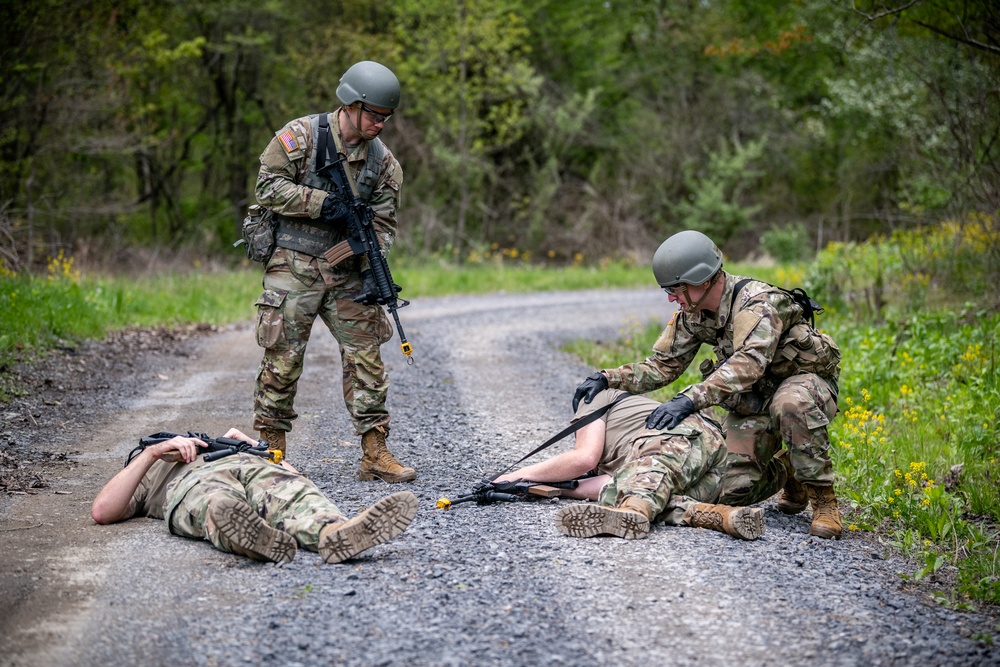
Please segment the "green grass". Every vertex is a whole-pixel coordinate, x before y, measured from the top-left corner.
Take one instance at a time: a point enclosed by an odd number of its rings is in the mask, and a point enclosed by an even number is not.
[[[1000,318],[995,309],[961,304],[941,307],[942,295],[982,293],[967,288],[985,283],[976,275],[992,271],[996,234],[973,226],[972,247],[959,262],[941,248],[966,247],[947,236],[954,231],[944,227],[926,235],[935,242],[921,244],[904,235],[853,246],[835,245],[810,265],[762,267],[726,264],[731,273],[751,275],[785,287],[804,285],[828,308],[817,323],[836,337],[844,353],[840,396],[842,412],[830,429],[842,500],[851,508],[849,530],[873,530],[925,564],[909,577],[928,577],[950,563],[958,569],[957,596],[1000,603],[1000,546],[996,522],[1000,514],[1000,390],[998,380]],[[133,278],[80,276],[70,258],[51,259],[46,276],[13,275],[0,269],[0,368],[50,348],[124,327],[199,323],[224,324],[251,318],[261,287],[261,267]],[[541,267],[518,259],[494,257],[488,261],[458,264],[393,260],[393,275],[407,299],[451,294],[653,286],[650,268],[611,260],[596,266]],[[567,347],[595,368],[612,367],[647,357],[662,325],[626,320],[612,342],[576,341]],[[696,366],[711,353],[706,347],[681,379],[653,395],[663,400],[701,378]],[[901,256],[893,244],[906,249],[906,261],[886,262],[883,258]],[[879,292],[878,308],[869,307],[874,292]],[[878,270],[849,269],[871,265]]]
[[[947,264],[933,276],[915,276],[903,263],[864,275],[850,274],[850,290],[837,291],[816,323],[836,339],[843,353],[839,415],[830,427],[832,455],[838,480],[838,493],[849,517],[848,531],[872,531],[922,564],[904,576],[912,580],[934,575],[950,564],[958,571],[955,587],[946,603],[960,606],[970,599],[1000,604],[1000,334],[1000,314],[981,290],[984,305],[927,306],[948,293],[971,295],[955,286],[974,284],[979,280],[972,273],[992,271],[992,264],[982,252],[960,272],[954,272],[955,261],[939,247],[960,247],[960,242],[939,242],[927,252]],[[595,368],[608,368],[646,358],[661,331],[660,323],[623,322],[618,339],[612,342],[576,341],[566,347]],[[753,275],[783,286],[828,284],[831,277],[861,263],[856,255],[871,256],[876,250],[865,244],[851,248],[835,246],[805,270],[773,271],[749,270]],[[701,378],[696,367],[711,351],[705,346],[683,377],[651,395],[663,401]],[[892,239],[913,254],[916,243],[906,235]],[[881,291],[879,308],[870,308],[873,280]],[[915,255],[911,262],[925,273],[933,263]],[[884,257],[898,251],[883,239],[877,251]],[[944,227],[928,234],[938,240],[948,228]],[[830,297],[814,294],[822,303]]]

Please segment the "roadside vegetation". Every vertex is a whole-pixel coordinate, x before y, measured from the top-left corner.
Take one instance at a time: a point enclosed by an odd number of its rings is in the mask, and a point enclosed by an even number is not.
[[[942,596],[942,602],[960,606],[973,599],[1000,605],[1000,313],[995,285],[987,283],[997,264],[1000,235],[996,218],[944,224],[921,231],[907,231],[857,244],[832,244],[809,265],[747,270],[752,275],[786,287],[803,286],[827,308],[816,323],[836,339],[843,353],[839,415],[831,427],[834,461],[838,478],[838,494],[848,510],[845,525],[851,531],[875,531],[882,541],[916,558],[922,567],[904,576],[916,580],[935,575],[954,584],[951,594]],[[577,341],[568,347],[595,368],[611,367],[648,357],[662,323],[624,322],[618,340],[610,342]],[[696,365],[712,351],[706,348],[685,375],[653,396],[663,401],[700,378]]]
[[[948,575],[955,588],[943,601],[958,606],[971,599],[1000,604],[1000,381],[1000,320],[998,286],[990,280],[997,267],[1000,236],[996,218],[982,218],[876,237],[864,243],[830,244],[813,262],[749,266],[727,263],[728,271],[756,276],[782,286],[803,286],[827,308],[816,323],[835,337],[843,352],[840,401],[841,413],[830,431],[840,491],[850,531],[875,531],[884,542],[916,558],[923,566],[905,576],[918,580],[931,575]],[[49,259],[45,276],[0,269],[0,307],[5,325],[0,333],[0,403],[18,390],[1,378],[12,363],[121,328],[231,323],[252,318],[260,287],[258,266],[210,270],[194,265],[190,271],[143,277],[87,276],[74,268],[74,259],[61,254]],[[542,267],[513,248],[496,248],[466,257],[460,264],[444,257],[397,261],[392,269],[407,298],[450,294],[650,286],[650,267],[616,260],[587,264],[582,257],[563,267]],[[647,357],[663,322],[624,321],[615,341],[575,341],[566,347],[595,368],[614,366]],[[712,352],[706,347],[682,379],[652,395],[664,401],[684,386],[699,380],[697,364]]]

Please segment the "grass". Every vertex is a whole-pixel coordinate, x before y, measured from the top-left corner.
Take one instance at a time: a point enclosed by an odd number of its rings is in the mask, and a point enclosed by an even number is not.
[[[839,415],[830,429],[839,493],[851,508],[849,530],[874,531],[924,565],[908,576],[916,580],[951,568],[956,574],[955,597],[1000,603],[1000,542],[996,523],[1000,515],[1000,388],[998,382],[1000,315],[989,297],[996,281],[998,235],[995,219],[964,225],[951,225],[862,244],[833,244],[811,264],[771,267],[726,265],[731,273],[752,275],[784,287],[803,285],[829,309],[817,321],[838,340],[844,354]],[[14,361],[81,338],[99,337],[116,328],[201,323],[224,324],[251,318],[260,288],[261,267],[137,278],[81,276],[68,256],[51,259],[45,276],[14,275],[0,268],[0,372]],[[407,299],[458,293],[521,292],[652,285],[649,267],[609,260],[594,266],[541,267],[504,252],[461,264],[393,259],[393,274]],[[612,367],[647,357],[662,325],[626,320],[612,342],[576,341],[567,347],[596,368]],[[653,395],[663,400],[701,378],[696,366],[711,353],[706,347],[682,378]],[[949,294],[979,295],[981,304],[950,304]]]
[[[774,280],[796,276],[797,268],[785,274],[753,275],[782,286],[836,284],[851,287],[836,294],[816,323],[836,339],[843,353],[839,414],[829,429],[841,503],[850,508],[848,531],[873,531],[889,544],[916,558],[922,567],[903,576],[915,580],[949,571],[955,587],[945,602],[959,607],[972,599],[1000,605],[1000,341],[1000,315],[983,290],[971,293],[984,297],[985,306],[969,303],[932,307],[950,293],[971,294],[959,287],[980,283],[974,274],[994,270],[992,260],[1000,238],[994,230],[992,253],[982,247],[962,258],[963,241],[950,236],[958,228],[946,226],[929,231],[924,257],[913,249],[922,243],[905,235],[851,247],[833,246],[795,280]],[[657,323],[624,322],[616,342],[575,341],[567,347],[595,368],[613,367],[648,357],[662,327]],[[902,262],[862,275],[852,272],[848,280],[836,273],[869,264],[872,255],[899,256],[904,249],[921,272],[917,276]],[[687,385],[701,380],[696,365],[711,352],[706,345],[684,376],[652,396],[665,401]],[[976,242],[983,243],[983,229],[972,226]],[[963,268],[956,275],[948,275],[957,264]],[[829,298],[813,292],[821,302]]]

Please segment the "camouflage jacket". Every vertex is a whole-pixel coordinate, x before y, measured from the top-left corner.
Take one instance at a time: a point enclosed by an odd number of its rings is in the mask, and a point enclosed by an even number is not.
[[[290,217],[319,218],[327,192],[302,184],[315,158],[312,121],[310,115],[291,121],[276,133],[260,157],[261,164],[255,188],[256,196],[259,203],[277,213]],[[374,213],[374,225],[378,234],[383,253],[388,253],[397,232],[397,210],[403,177],[401,166],[386,146],[379,175],[372,189],[372,195],[368,202]],[[363,142],[346,157],[349,177],[357,180],[365,165],[368,152],[367,142]],[[329,115],[332,135],[337,151],[343,152],[343,142],[340,136],[338,119],[340,108]]]
[[[831,337],[816,330],[803,317],[803,311],[789,294],[766,283],[752,280],[744,285],[734,301],[734,287],[743,277],[723,273],[725,282],[718,312],[702,311],[694,313],[676,312],[654,345],[653,354],[643,361],[603,370],[611,388],[618,388],[633,393],[645,393],[667,385],[679,377],[692,362],[702,344],[713,345],[718,363],[699,383],[689,386],[681,392],[691,399],[697,409],[720,404],[730,409],[733,397],[748,392],[753,392],[768,400],[783,379],[801,373],[815,373],[829,382],[836,392],[839,373],[840,352]]]

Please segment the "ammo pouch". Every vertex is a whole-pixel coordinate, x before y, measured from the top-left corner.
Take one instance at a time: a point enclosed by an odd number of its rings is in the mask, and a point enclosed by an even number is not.
[[[830,336],[817,330],[805,322],[800,322],[792,327],[782,338],[771,364],[767,370],[768,375],[781,379],[804,373],[812,373],[829,380],[837,381],[839,377],[839,366],[841,355],[839,348]]]
[[[242,238],[234,243],[234,247],[245,244],[245,251],[248,259],[257,262],[267,263],[275,250],[275,225],[274,215],[271,210],[257,204],[248,207],[248,213],[242,224]]]

